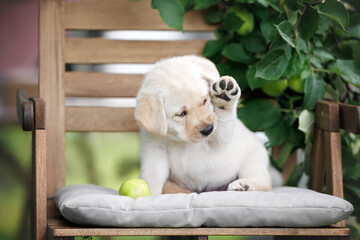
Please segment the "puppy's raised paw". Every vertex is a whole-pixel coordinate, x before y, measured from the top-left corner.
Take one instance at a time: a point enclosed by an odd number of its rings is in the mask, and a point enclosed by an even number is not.
[[[253,185],[250,180],[246,179],[237,179],[228,185],[227,191],[248,191],[255,190]]]
[[[227,106],[229,105],[233,105],[237,101],[240,96],[241,92],[240,88],[237,83],[232,77],[228,76],[223,76],[218,80],[213,83],[210,89],[210,92],[213,104],[218,106],[219,108],[223,109]]]

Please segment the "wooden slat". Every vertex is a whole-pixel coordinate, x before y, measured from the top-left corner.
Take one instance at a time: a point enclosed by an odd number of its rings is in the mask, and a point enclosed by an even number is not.
[[[134,108],[122,108],[100,107],[66,107],[66,119],[65,123],[66,127],[66,131],[137,131],[139,128],[134,118]]]
[[[162,21],[158,11],[151,8],[151,0],[142,0],[137,2],[124,0],[88,0],[86,1],[74,1],[66,3],[66,20],[65,25],[66,29],[81,30],[165,30],[171,29]],[[189,31],[213,31],[216,26],[206,23],[204,13],[203,11],[200,15],[198,11],[191,10],[186,12],[184,22],[184,30]]]
[[[340,127],[345,130],[356,134],[360,134],[360,106],[339,103],[340,109]]]
[[[318,192],[322,192],[324,185],[325,164],[324,157],[324,139],[323,130],[316,128],[314,130],[314,136],[312,152],[311,163],[310,171],[309,188]]]
[[[47,192],[46,169],[46,130],[42,129],[40,130],[36,129],[33,131],[32,140],[33,153],[32,160],[32,191],[31,202],[32,200],[31,209],[31,233],[32,239],[40,240],[45,239],[46,234],[47,222],[47,215],[46,206]]]
[[[135,74],[114,74],[91,72],[65,72],[65,92],[66,96],[71,97],[135,97],[143,79],[143,75]]]
[[[336,103],[325,101],[318,101],[316,107],[316,112],[315,116],[316,126],[317,127],[324,130],[332,132],[338,132],[340,128],[339,121],[339,105]]]
[[[45,100],[47,107],[46,115],[47,125],[47,193],[50,197],[65,184],[65,146],[64,101],[64,88],[63,84],[64,62],[63,54],[64,44],[64,29],[63,25],[64,5],[64,0],[40,0],[39,42],[39,97]],[[48,208],[48,216],[56,216],[57,208]]]
[[[153,63],[163,58],[181,55],[187,55],[192,54],[201,55],[203,47],[205,46],[206,40],[163,41],[129,41],[113,40],[98,38],[67,38],[66,43],[65,59],[67,63],[82,63],[86,64],[107,63]]]
[[[262,235],[269,236],[290,236],[294,235],[313,236],[348,236],[351,231],[347,228],[325,228],[327,227],[319,228],[209,228],[205,227],[197,228],[111,228],[83,227],[69,224],[68,222],[62,222],[58,220],[49,220],[48,223],[50,235],[59,237],[64,236],[176,236],[174,235],[184,236],[219,235],[231,235],[254,236],[258,236]]]

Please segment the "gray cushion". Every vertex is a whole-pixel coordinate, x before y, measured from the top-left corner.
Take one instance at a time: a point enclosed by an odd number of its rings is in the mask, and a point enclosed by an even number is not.
[[[74,223],[87,225],[129,227],[197,227],[201,226],[216,227],[249,227],[268,226],[291,227],[311,227],[328,225],[347,218],[353,212],[353,206],[343,199],[309,190],[299,188],[283,187],[275,188],[269,192],[214,192],[183,194],[168,194],[157,196],[133,198],[118,195],[117,191],[103,187],[92,185],[69,185],[56,192],[55,201],[63,216],[70,221]]]

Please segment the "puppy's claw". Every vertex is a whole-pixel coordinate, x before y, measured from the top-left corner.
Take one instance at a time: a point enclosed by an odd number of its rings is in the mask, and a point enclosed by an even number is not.
[[[230,81],[227,86],[226,91],[230,91],[234,86],[233,82],[231,81]]]
[[[236,96],[238,94],[239,90],[239,88],[235,88],[237,89],[232,93],[231,94],[232,96]]]
[[[217,89],[216,84],[212,84],[214,85],[212,87],[215,92],[217,92]]]

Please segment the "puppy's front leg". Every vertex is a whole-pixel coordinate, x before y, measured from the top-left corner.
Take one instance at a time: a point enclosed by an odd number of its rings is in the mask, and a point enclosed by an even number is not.
[[[234,78],[228,76],[224,76],[211,84],[210,89],[210,93],[212,104],[213,104],[215,113],[217,113],[219,119],[224,119],[232,118],[236,117],[236,110],[239,98],[241,94],[241,90]]]
[[[268,168],[269,162],[267,151],[262,146],[258,146],[255,151],[249,153],[246,159],[241,165],[238,174],[239,179],[234,181],[228,185],[228,191],[269,191],[272,185],[271,178]]]
[[[229,137],[233,135],[234,127],[234,123],[237,118],[237,107],[239,98],[241,94],[241,90],[236,81],[232,77],[228,76],[224,76],[219,79],[211,84],[210,89],[210,95],[214,110],[217,116],[217,126],[218,130],[216,130],[215,134],[222,139],[219,141],[226,141],[223,137],[230,139]]]
[[[151,195],[161,195],[163,187],[169,175],[169,167],[167,159],[166,151],[162,145],[156,142],[149,139],[149,141],[142,141],[141,150],[141,163],[140,178],[144,179],[148,184],[150,188]],[[144,135],[143,138],[147,138]]]

